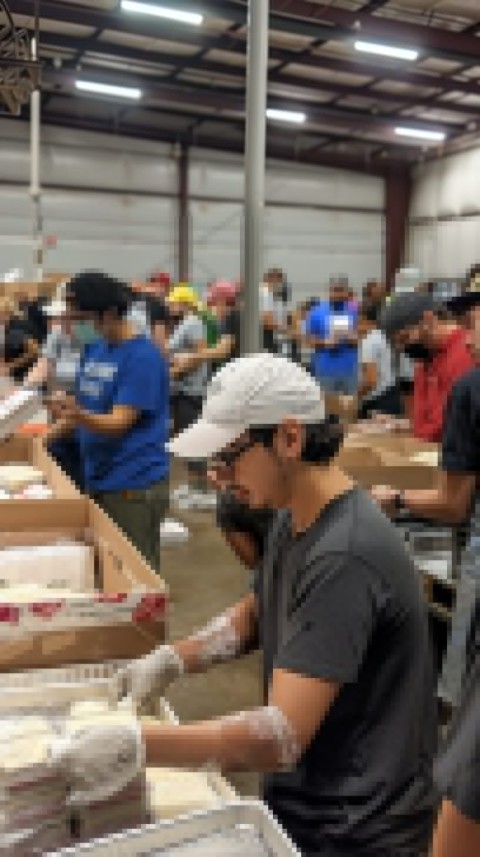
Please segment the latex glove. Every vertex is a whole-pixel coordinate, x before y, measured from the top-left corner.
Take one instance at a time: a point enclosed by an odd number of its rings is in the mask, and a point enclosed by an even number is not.
[[[69,799],[71,803],[79,805],[106,800],[122,791],[138,774],[144,766],[144,753],[139,725],[112,724],[81,729],[72,737],[55,741],[50,748],[50,765],[53,771],[65,779],[70,789]]]
[[[137,712],[148,711],[164,694],[169,685],[184,673],[184,663],[172,646],[162,645],[147,655],[133,662],[127,667],[119,672],[114,680],[113,691],[113,701],[118,703],[123,697],[130,695]]]

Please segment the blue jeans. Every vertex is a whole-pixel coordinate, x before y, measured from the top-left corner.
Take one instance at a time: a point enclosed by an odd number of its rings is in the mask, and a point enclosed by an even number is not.
[[[317,374],[316,379],[324,392],[328,393],[351,396],[356,394],[358,387],[358,376],[356,372],[355,374],[342,376],[324,376]]]

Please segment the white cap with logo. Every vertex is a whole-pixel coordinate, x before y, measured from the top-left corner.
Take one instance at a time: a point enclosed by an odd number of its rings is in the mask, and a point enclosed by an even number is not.
[[[202,459],[211,457],[233,442],[251,427],[274,426],[289,418],[295,418],[302,423],[313,424],[325,421],[325,404],[322,392],[316,382],[302,367],[283,357],[265,353],[235,359],[217,372],[209,385],[201,416],[198,421],[170,441],[169,448],[176,456],[192,459]]]

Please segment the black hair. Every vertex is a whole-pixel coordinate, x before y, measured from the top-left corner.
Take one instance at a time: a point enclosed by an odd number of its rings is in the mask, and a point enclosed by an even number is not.
[[[378,307],[368,303],[360,305],[359,313],[359,317],[364,319],[371,323],[376,324],[378,323]]]
[[[88,270],[74,276],[67,284],[66,296],[79,311],[91,312],[101,317],[109,310],[115,310],[120,317],[125,315],[131,302],[131,292],[127,284],[100,271]]]
[[[327,418],[325,422],[314,424],[305,424],[305,439],[302,451],[301,460],[306,463],[324,465],[330,463],[338,453],[343,442],[344,432],[338,418],[332,415]],[[251,427],[248,432],[252,440],[267,447],[272,447],[274,438],[279,426],[262,426],[260,427]]]

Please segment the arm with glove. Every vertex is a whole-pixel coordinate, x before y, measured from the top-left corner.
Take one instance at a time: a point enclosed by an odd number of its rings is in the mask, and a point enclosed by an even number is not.
[[[131,664],[119,673],[113,688],[114,701],[118,701],[125,696],[130,695],[137,710],[141,712],[151,709],[151,705],[164,695],[170,684],[182,675],[205,671],[211,666],[237,657],[251,649],[256,642],[257,626],[255,599],[253,594],[249,594],[242,600],[223,614],[215,618],[196,634],[170,645],[162,645],[147,655]]]

